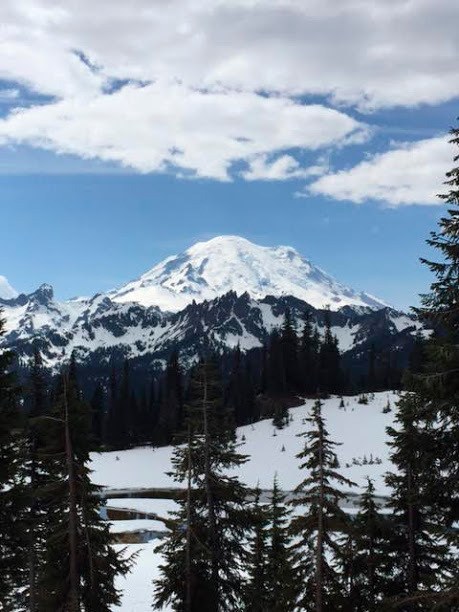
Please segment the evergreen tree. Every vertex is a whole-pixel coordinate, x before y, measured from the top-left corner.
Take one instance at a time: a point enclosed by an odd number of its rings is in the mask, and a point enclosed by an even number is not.
[[[25,534],[24,514],[25,508],[23,461],[21,447],[23,442],[22,425],[19,409],[18,388],[11,370],[13,356],[11,352],[2,350],[0,354],[0,609],[12,610],[18,601],[19,594],[27,581],[25,569],[28,565],[27,558],[28,543]],[[0,338],[4,333],[4,321],[0,313]]]
[[[290,309],[287,308],[285,313],[284,322],[281,330],[280,339],[280,343],[282,354],[282,362],[284,369],[284,377],[286,390],[290,393],[294,393],[298,392],[300,376],[299,375],[298,348],[298,340],[295,328],[292,319]]]
[[[277,478],[275,476],[268,514],[269,521],[267,553],[266,574],[267,583],[266,588],[267,594],[265,611],[280,612],[293,609],[295,602],[295,594],[292,552],[288,530],[289,517],[290,513],[285,504],[285,496],[280,492]]]
[[[367,487],[361,496],[359,510],[353,522],[353,529],[350,534],[353,548],[352,557],[345,559],[344,574],[347,578],[347,598],[351,608],[356,612],[375,612],[382,609],[384,598],[391,594],[391,567],[392,561],[390,544],[391,538],[391,531],[388,518],[378,512],[373,482],[368,478]]]
[[[413,606],[450,610],[459,608],[459,575],[446,581],[441,561],[448,563],[448,552],[454,556],[455,566],[459,566],[457,535],[453,528],[459,521],[459,386],[459,223],[459,128],[451,130],[451,143],[455,149],[454,168],[446,176],[447,192],[440,196],[446,204],[446,211],[440,220],[438,231],[432,231],[428,244],[438,251],[438,261],[420,260],[429,267],[435,278],[428,294],[422,296],[422,307],[417,311],[422,320],[436,327],[433,337],[424,344],[413,369],[414,374],[408,378],[407,387],[411,392],[398,406],[400,433],[393,435],[394,461],[402,463],[405,482],[410,478],[411,498],[402,498],[402,482],[392,479],[397,504],[394,510],[402,517],[411,518],[412,528],[406,528],[404,533],[408,550],[409,571],[405,571],[405,592],[411,593],[417,588],[422,593],[408,596]],[[431,576],[425,576],[428,554],[435,556]],[[422,446],[415,449],[409,439],[413,435],[422,436]],[[449,551],[442,552],[441,547],[448,536],[451,545]],[[432,584],[432,576],[437,577],[437,585]],[[408,422],[412,415],[414,423]]]
[[[29,405],[26,433],[26,445],[27,509],[26,526],[28,537],[28,587],[25,592],[27,608],[30,612],[35,612],[37,608],[37,588],[39,571],[43,561],[44,529],[46,510],[40,503],[39,492],[43,484],[44,478],[42,460],[39,450],[43,442],[43,437],[40,432],[40,419],[48,410],[48,393],[43,361],[39,350],[35,345],[28,389]]]
[[[238,454],[232,433],[228,431],[227,422],[231,418],[223,408],[223,390],[216,364],[210,359],[199,363],[192,372],[186,410],[188,431],[186,445],[175,447],[173,462],[174,470],[172,474],[177,482],[188,482],[187,489],[178,500],[179,506],[171,532],[158,548],[166,559],[155,589],[155,606],[159,608],[168,602],[177,610],[207,610],[211,612],[240,609],[244,593],[241,571],[246,559],[244,542],[250,523],[250,512],[246,506],[247,491],[235,477],[227,476],[227,471],[238,467],[246,461],[246,457]]]
[[[249,540],[249,549],[246,566],[248,577],[246,582],[244,598],[244,609],[248,612],[266,612],[269,608],[269,588],[267,567],[268,563],[267,558],[267,531],[269,523],[269,517],[267,509],[260,502],[261,490],[257,487],[255,491],[255,498],[252,513],[253,533]]]
[[[392,521],[397,534],[394,539],[392,567],[395,584],[393,590],[397,595],[398,599],[409,598],[419,594],[432,594],[448,584],[453,566],[448,547],[448,533],[443,526],[442,511],[432,500],[428,493],[431,482],[435,485],[442,480],[439,465],[435,458],[437,450],[432,443],[435,438],[435,429],[423,419],[424,404],[422,398],[415,394],[406,393],[397,403],[396,427],[387,428],[390,439],[389,445],[392,450],[391,461],[397,470],[387,475],[386,480],[391,490],[390,505],[393,511]],[[432,608],[419,605],[406,605],[405,610],[428,610]]]
[[[177,351],[173,351],[168,361],[163,379],[162,392],[159,418],[160,440],[164,443],[169,443],[173,440],[173,435],[181,429],[183,422],[183,377],[179,361],[179,356]]]
[[[334,393],[339,393],[341,390],[341,379],[340,356],[337,339],[331,332],[331,321],[330,310],[325,310],[325,330],[323,340],[320,347],[319,358],[319,383],[320,391],[325,394]]]
[[[318,386],[318,361],[319,341],[317,332],[312,323],[311,314],[311,310],[306,310],[304,318],[304,324],[300,341],[300,362],[302,383],[301,386],[305,393],[311,395],[316,393]]]
[[[95,447],[98,448],[104,443],[105,439],[105,392],[103,384],[100,381],[96,386],[90,402],[91,405],[92,421],[91,431]]]
[[[268,359],[268,385],[267,390],[270,395],[277,396],[284,394],[286,392],[287,386],[285,374],[284,358],[282,348],[281,338],[278,330],[274,329],[270,336]]]
[[[301,460],[300,469],[306,469],[308,474],[295,490],[296,495],[292,503],[303,511],[306,506],[306,513],[294,517],[291,523],[291,531],[296,541],[294,547],[296,554],[296,569],[301,587],[299,602],[300,608],[305,610],[330,611],[344,610],[345,592],[343,577],[337,566],[344,563],[346,552],[340,545],[345,539],[350,530],[349,519],[338,503],[346,496],[337,486],[353,486],[353,483],[338,472],[339,464],[334,448],[338,445],[330,439],[321,412],[322,403],[317,399],[308,422],[312,424],[312,429],[299,435],[305,438],[305,448],[296,456]]]
[[[114,579],[117,573],[125,574],[128,570],[128,563],[122,560],[110,544],[109,525],[100,518],[100,500],[96,495],[100,489],[90,481],[89,461],[91,417],[89,406],[83,401],[77,382],[75,361],[73,357],[69,369],[61,374],[53,403],[48,414],[41,418],[46,442],[39,452],[43,458],[44,481],[40,493],[40,503],[46,505],[45,545],[43,565],[39,573],[37,611],[64,610],[68,612],[107,612],[120,601],[119,593],[114,586]]]

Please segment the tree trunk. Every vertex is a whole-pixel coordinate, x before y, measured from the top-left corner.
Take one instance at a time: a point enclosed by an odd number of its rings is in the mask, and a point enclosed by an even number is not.
[[[69,512],[69,582],[68,607],[69,612],[79,612],[79,592],[77,527],[78,523],[77,508],[76,485],[74,469],[74,461],[72,443],[70,431],[69,416],[67,396],[67,382],[65,376],[63,377],[64,401],[64,413],[65,441],[66,462],[67,466],[68,476]]]
[[[318,528],[317,539],[316,562],[316,612],[323,612],[323,532],[324,528],[323,521],[323,511],[325,495],[324,494],[323,456],[323,426],[320,416],[319,419],[319,492],[318,515]]]
[[[417,590],[417,579],[416,556],[415,531],[415,509],[412,502],[413,484],[413,475],[411,466],[408,466],[407,473],[407,479],[408,497],[410,500],[408,504],[408,552],[409,554],[407,584],[409,594],[414,594]]]
[[[36,440],[35,435],[31,432],[31,441],[30,446],[31,458],[30,481],[30,487],[32,494],[32,498],[30,510],[29,553],[29,612],[36,612],[36,539],[35,535],[37,503],[35,497],[36,469]]]
[[[205,448],[205,481],[206,493],[209,516],[210,547],[211,551],[211,575],[212,605],[212,610],[218,610],[218,556],[216,532],[216,522],[215,509],[212,489],[211,485],[210,446],[211,443],[208,424],[208,388],[207,371],[206,362],[203,365],[203,421]]]
[[[186,522],[187,526],[186,537],[186,589],[185,612],[191,612],[192,606],[192,592],[191,583],[192,579],[191,562],[191,472],[192,468],[191,455],[191,429],[189,424],[188,427],[188,454],[187,477],[187,493]]]

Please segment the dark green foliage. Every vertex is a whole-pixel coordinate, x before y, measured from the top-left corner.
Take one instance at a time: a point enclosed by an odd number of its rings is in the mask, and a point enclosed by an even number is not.
[[[275,612],[280,612],[293,609],[295,602],[295,576],[293,566],[293,556],[288,528],[289,518],[290,513],[285,504],[285,497],[279,490],[277,479],[275,476],[268,514],[267,546],[266,563],[266,581],[265,591],[266,611]]]
[[[300,385],[305,393],[311,395],[316,393],[318,388],[319,351],[320,340],[317,331],[313,326],[311,320],[311,314],[308,309],[305,314],[304,326],[300,340],[300,354],[299,359],[301,375],[300,380]]]
[[[18,390],[14,377],[11,372],[12,354],[5,351],[0,351],[0,609],[10,610],[18,600],[18,589],[26,584],[27,578],[25,570],[27,566],[27,539],[25,531],[24,516],[25,505],[24,490],[23,456],[21,450],[24,441],[21,429],[22,424],[19,411],[18,398]],[[0,313],[0,337],[4,332],[4,322]]]
[[[280,346],[282,354],[282,362],[284,369],[285,392],[295,393],[299,390],[300,378],[298,340],[295,328],[293,324],[291,314],[289,309],[287,309],[285,315],[280,337]]]
[[[327,310],[325,313],[325,330],[323,340],[320,346],[319,355],[319,388],[322,393],[326,394],[333,393],[337,393],[341,390],[342,382],[342,376],[340,364],[340,357],[337,339],[331,332],[330,312]]]
[[[175,350],[171,355],[167,364],[162,383],[162,388],[160,409],[159,416],[159,432],[158,434],[160,443],[171,443],[174,433],[179,432],[183,424],[183,378],[178,354]]]
[[[252,423],[258,415],[256,414],[255,391],[249,362],[245,361],[238,345],[233,354],[231,371],[226,391],[225,404],[232,409],[234,416],[236,426]]]
[[[193,370],[185,409],[187,429],[186,445],[175,447],[173,462],[174,470],[172,474],[178,483],[189,482],[187,489],[178,500],[179,506],[170,535],[158,547],[166,561],[161,568],[162,574],[155,587],[155,606],[159,608],[166,603],[171,603],[176,610],[199,610],[220,611],[240,609],[243,593],[241,570],[246,560],[244,541],[250,526],[250,512],[245,503],[248,492],[237,479],[226,475],[227,469],[236,468],[247,460],[238,453],[232,432],[228,428],[228,423],[232,418],[224,408],[222,384],[216,364],[211,360],[201,361]]]
[[[91,401],[92,425],[91,427],[94,444],[97,448],[103,444],[105,437],[105,423],[106,419],[105,408],[105,393],[104,386],[99,382],[96,387],[92,396]]]
[[[128,565],[110,545],[110,536],[107,523],[100,518],[101,501],[97,498],[98,487],[91,482],[88,465],[90,446],[91,414],[89,406],[82,400],[76,377],[75,364],[73,359],[68,372],[61,373],[52,405],[48,413],[41,420],[44,445],[37,451],[42,458],[43,475],[39,501],[47,510],[44,528],[45,548],[38,583],[38,612],[62,609],[68,611],[102,612],[110,610],[112,605],[119,603],[119,595],[113,583],[116,574],[128,572]]]
[[[300,469],[306,469],[308,474],[295,490],[296,494],[293,505],[301,508],[303,514],[294,517],[291,523],[291,531],[295,539],[295,567],[300,584],[299,607],[305,610],[341,610],[346,594],[343,577],[336,566],[343,564],[346,552],[341,546],[350,530],[349,518],[338,504],[345,496],[340,489],[344,486],[349,488],[354,484],[338,472],[339,464],[334,449],[338,444],[330,440],[321,411],[321,403],[319,399],[314,405],[311,416],[307,419],[312,426],[311,430],[300,435],[305,438],[304,450],[297,455],[301,462]]]
[[[44,547],[44,526],[46,522],[46,508],[41,505],[39,492],[45,481],[45,474],[42,457],[40,451],[44,441],[43,433],[40,427],[40,419],[46,414],[49,407],[49,400],[46,379],[41,355],[37,347],[34,347],[33,359],[29,383],[27,389],[27,396],[29,400],[29,412],[26,427],[25,473],[27,477],[26,494],[27,511],[26,518],[26,526],[28,537],[28,586],[24,593],[28,611],[33,612],[37,609],[37,586],[43,561]]]
[[[389,519],[385,516],[379,513],[376,505],[374,487],[372,481],[368,478],[368,484],[361,497],[359,511],[353,521],[352,528],[348,538],[347,556],[344,560],[343,571],[346,582],[347,599],[352,610],[356,612],[374,612],[382,609],[384,599],[392,593],[391,588],[392,561],[390,543],[392,530]]]
[[[437,449],[435,442],[438,433],[433,425],[424,419],[424,401],[418,394],[406,393],[398,402],[394,428],[387,428],[390,439],[389,445],[392,449],[391,460],[396,467],[396,471],[387,475],[386,480],[392,492],[390,503],[393,512],[392,519],[394,534],[391,544],[393,549],[392,571],[394,584],[393,591],[399,599],[413,596],[418,593],[431,594],[448,585],[453,565],[448,546],[448,535],[442,514],[443,510],[431,496],[431,491],[438,490],[438,485],[443,480],[436,457]],[[406,610],[430,610],[419,604]]]
[[[249,543],[246,568],[248,575],[245,588],[244,601],[244,609],[248,612],[266,612],[269,608],[268,571],[268,554],[267,531],[269,524],[269,518],[268,509],[260,503],[260,489],[255,490],[255,498],[252,513],[252,520],[253,532],[249,540]]]

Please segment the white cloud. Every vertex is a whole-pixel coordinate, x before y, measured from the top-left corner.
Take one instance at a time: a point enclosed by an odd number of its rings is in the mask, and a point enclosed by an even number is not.
[[[259,155],[249,161],[249,169],[241,173],[242,177],[249,181],[258,180],[279,180],[308,178],[324,174],[327,170],[328,165],[325,159],[319,158],[317,164],[303,168],[297,160],[290,155],[282,155],[272,160],[266,155]]]
[[[318,105],[304,105],[282,97],[268,97],[247,92],[226,91],[202,92],[193,90],[183,85],[158,82],[144,87],[130,85],[110,95],[100,95],[82,103],[78,98],[15,111],[0,122],[0,144],[22,143],[55,151],[115,162],[142,172],[163,170],[170,166],[190,172],[197,176],[225,180],[229,178],[228,171],[233,163],[240,160],[255,160],[257,156],[292,148],[309,149],[313,150],[350,141],[362,141],[368,134],[367,128],[341,112]],[[297,162],[289,156],[284,156],[272,172],[298,172]]]
[[[0,7],[2,30],[0,49],[0,75],[19,80],[43,92],[59,95],[92,92],[110,77],[149,80],[174,78],[193,87],[223,87],[253,91],[281,92],[285,95],[313,93],[330,96],[338,102],[366,107],[378,107],[440,102],[459,95],[459,39],[457,35],[459,4],[456,0],[370,0],[167,0],[134,0],[127,2],[77,0],[3,0]],[[101,68],[96,75],[74,55],[73,50],[81,51]]]
[[[243,178],[280,180],[311,175],[289,150],[340,146],[368,138],[369,132],[346,115],[321,106],[301,104],[298,96],[323,95],[329,104],[346,105],[362,110],[438,103],[459,96],[459,38],[457,34],[459,7],[457,0],[347,0],[133,0],[124,3],[106,0],[3,0],[0,4],[0,78],[54,98],[50,104],[17,110],[0,123],[0,136],[4,144],[25,143],[55,151],[116,162],[139,171],[157,171],[174,166],[180,171],[225,180],[233,162],[241,160],[249,163]],[[112,91],[118,81],[130,83],[120,91]],[[142,89],[134,85],[137,81],[146,84]]]
[[[317,195],[324,195],[339,200],[348,200],[359,204],[369,200],[383,201],[393,207],[414,204],[429,205],[441,203],[437,194],[445,191],[442,181],[445,174],[452,166],[453,149],[447,137],[438,137],[410,143],[402,144],[392,150],[373,156],[369,159],[358,164],[350,169],[324,175],[308,186],[308,192]]]

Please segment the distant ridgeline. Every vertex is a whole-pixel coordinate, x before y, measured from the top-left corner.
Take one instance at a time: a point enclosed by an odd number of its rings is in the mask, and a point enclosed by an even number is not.
[[[274,414],[279,406],[291,404],[296,396],[334,393],[343,394],[399,388],[403,371],[411,359],[416,360],[417,339],[424,333],[419,322],[412,317],[387,307],[378,309],[359,306],[345,306],[336,311],[317,309],[294,297],[266,297],[255,301],[246,293],[240,296],[232,291],[213,300],[190,304],[179,312],[171,313],[129,302],[119,303],[100,295],[82,302],[58,302],[54,300],[52,288],[45,284],[34,293],[0,301],[8,326],[0,345],[13,349],[17,356],[20,375],[26,380],[35,346],[51,378],[74,352],[78,367],[78,375],[86,398],[91,400],[98,414],[99,439],[106,441],[107,412],[122,404],[129,423],[127,439],[118,442],[124,446],[141,442],[168,443],[181,422],[181,406],[187,383],[187,372],[200,356],[212,354],[218,362],[224,380],[226,401],[233,406],[237,426]],[[151,438],[151,427],[145,429],[146,420],[155,424],[155,434]]]

